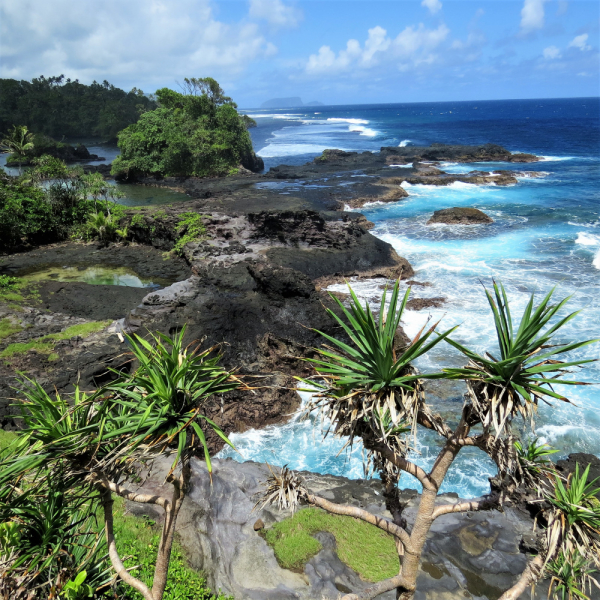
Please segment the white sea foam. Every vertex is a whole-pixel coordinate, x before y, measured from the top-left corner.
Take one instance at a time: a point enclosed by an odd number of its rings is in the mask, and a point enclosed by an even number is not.
[[[411,163],[403,165],[397,164],[388,165],[389,167],[400,168],[411,168],[413,167],[412,163]]]
[[[290,120],[297,120],[301,119],[301,115],[288,114],[276,113],[278,114],[272,113],[255,113],[246,115],[254,119],[259,118],[285,119]]]
[[[366,125],[370,124],[368,120],[352,118],[328,118],[327,120],[328,122],[347,123],[359,125]]]
[[[545,162],[556,162],[572,160],[576,157],[568,156],[563,157],[553,156],[540,156],[541,160]]]
[[[266,146],[257,152],[258,155],[264,158],[268,158],[288,156],[308,154],[320,154],[325,150],[331,147],[330,145],[308,144],[282,144],[274,143]]]
[[[359,132],[361,136],[374,137],[378,135],[377,131],[362,125],[350,125],[348,129],[351,132]]]
[[[594,255],[592,263],[595,268],[600,270],[600,235],[592,234],[588,232],[579,232],[575,241],[576,244],[582,245],[591,248],[598,248]]]
[[[402,140],[399,144],[399,147],[406,147],[412,141],[409,139],[404,139],[406,140]]]

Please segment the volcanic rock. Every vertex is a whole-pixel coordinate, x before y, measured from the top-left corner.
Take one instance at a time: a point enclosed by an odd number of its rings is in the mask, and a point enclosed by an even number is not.
[[[213,461],[213,480],[211,485],[204,463],[193,459],[191,492],[183,505],[177,523],[179,538],[193,568],[205,573],[212,588],[249,600],[333,600],[339,598],[340,591],[360,590],[369,585],[338,558],[334,536],[323,532],[315,534],[322,547],[321,551],[308,561],[300,574],[280,567],[272,550],[256,528],[257,518],[268,528],[291,514],[270,506],[253,511],[270,473],[267,465],[251,462],[239,463],[230,459]],[[494,600],[513,584],[526,565],[528,558],[519,548],[521,540],[533,531],[533,520],[519,511],[507,507],[503,512],[492,511],[450,514],[435,520],[426,544],[418,577],[415,600],[435,600],[461,597]],[[380,480],[354,480],[328,475],[301,473],[310,489],[332,501],[357,506],[389,519]],[[149,478],[141,487],[143,492],[164,493],[169,486],[162,487],[171,463],[166,457],[158,461]],[[401,491],[401,500],[408,504],[404,512],[410,528],[414,522],[419,495],[413,490]],[[141,505],[127,502],[127,508],[134,514],[147,514],[160,521],[162,509],[148,504]],[[440,495],[439,503],[456,503],[460,501],[456,494]],[[534,598],[545,598],[545,588],[539,585]],[[379,596],[384,600],[394,600],[395,591]]]
[[[463,207],[455,207],[436,211],[426,224],[429,225],[438,223],[451,224],[471,225],[476,224],[486,224],[493,223],[493,219],[478,209]]]

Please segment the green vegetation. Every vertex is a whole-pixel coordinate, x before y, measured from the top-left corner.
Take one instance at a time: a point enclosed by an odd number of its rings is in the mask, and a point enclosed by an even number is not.
[[[28,353],[33,350],[39,353],[49,355],[49,360],[54,359],[52,352],[57,341],[80,337],[85,338],[107,327],[113,321],[108,320],[104,321],[90,322],[72,326],[59,333],[46,335],[27,342],[15,343],[11,344],[0,353],[0,358],[10,358],[16,355]]]
[[[188,212],[180,215],[180,218],[177,225],[177,232],[180,236],[172,250],[177,254],[182,255],[185,245],[191,242],[196,242],[200,240],[206,231],[203,221],[202,215],[196,213]]]
[[[337,552],[340,559],[367,581],[378,581],[392,576],[398,573],[399,561],[393,537],[374,526],[348,516],[331,515],[320,509],[310,507],[299,511],[292,516],[274,525],[265,532],[265,540],[272,547],[281,566],[288,569],[302,570],[307,561],[320,551],[321,545],[312,535],[320,531],[332,533],[336,539]]]
[[[116,495],[115,501],[114,529],[117,542],[117,548],[121,556],[129,557],[124,563],[127,568],[135,567],[131,572],[149,586],[152,582],[154,563],[160,538],[160,527],[153,521],[147,518],[140,518],[125,514],[123,500]],[[215,595],[207,588],[205,579],[188,565],[180,544],[175,540],[171,557],[169,576],[163,600],[234,600],[221,594]],[[142,596],[130,588],[122,586],[123,590],[122,600],[139,600]]]
[[[21,379],[23,428],[14,445],[0,457],[0,595],[16,600],[45,600],[49,598],[117,598],[155,600],[215,600],[203,581],[187,567],[179,547],[173,545],[176,519],[190,485],[192,456],[202,449],[211,474],[205,431],[209,429],[230,444],[221,429],[201,412],[205,404],[215,396],[239,388],[240,380],[218,365],[220,357],[210,349],[201,351],[184,344],[185,328],[172,339],[157,333],[151,340],[127,338],[139,368],[131,374],[115,373],[117,379],[89,395],[77,389],[68,397],[49,393],[33,379]],[[137,466],[151,467],[152,459],[163,454],[175,459],[165,481],[173,485],[173,495],[140,497],[126,488],[138,479]],[[116,511],[114,495],[164,507],[166,517],[161,527],[122,516],[122,502]],[[85,325],[66,330],[50,339],[84,332]],[[107,548],[115,543],[117,549],[107,556]]]
[[[18,282],[18,278],[6,275],[0,275],[0,290],[11,290],[16,289]]]
[[[262,162],[253,152],[251,139],[247,130],[248,121],[239,115],[231,98],[225,96],[217,82],[211,78],[186,80],[185,95],[163,87],[155,93],[160,107],[141,114],[139,120],[119,133],[117,141],[122,153],[113,163],[112,173],[118,176],[133,177],[140,175],[171,176],[192,175],[204,177],[226,175],[241,164],[253,170],[262,168]]]
[[[17,438],[17,433],[12,431],[7,431],[3,429],[0,429],[0,453],[7,449]]]
[[[104,213],[108,215],[116,209],[115,201],[119,194],[112,185],[108,184],[97,174],[85,175],[80,168],[69,168],[60,160],[46,155],[33,160],[34,165],[17,178],[10,177],[0,169],[0,250],[12,250],[25,245],[50,243],[67,238],[77,229],[82,237],[86,234],[87,229],[84,225],[93,213]],[[94,237],[93,231],[87,236]]]
[[[33,139],[33,135],[28,131],[27,126],[20,126],[14,125],[8,133],[0,142],[0,149],[5,152],[10,152],[9,160],[20,163],[27,159],[27,153],[34,149]]]
[[[8,79],[0,79],[0,132],[5,132],[15,125],[25,125],[33,132],[47,135],[57,139],[67,138],[100,137],[106,139],[114,139],[119,131],[137,120],[141,112],[155,108],[156,104],[152,99],[145,96],[142,91],[135,88],[128,93],[111,85],[107,81],[86,85],[67,79],[62,75],[58,77],[39,77],[31,81]]]
[[[24,328],[20,325],[13,322],[7,318],[0,320],[0,341],[3,339],[21,331]]]
[[[600,569],[600,522],[599,481],[588,482],[589,466],[581,474],[579,466],[565,482],[549,458],[553,450],[535,440],[526,445],[523,440],[533,430],[533,418],[540,400],[570,401],[556,390],[557,385],[588,385],[565,376],[569,369],[593,361],[584,359],[567,360],[564,355],[600,340],[558,343],[554,340],[561,328],[578,314],[559,315],[569,298],[551,304],[553,290],[536,305],[532,295],[518,323],[513,319],[504,287],[494,282],[493,292],[485,290],[491,310],[499,348],[480,355],[448,337],[453,330],[437,334],[437,323],[427,329],[423,328],[406,347],[397,348],[394,340],[410,289],[400,303],[398,281],[387,305],[384,292],[377,318],[352,292],[349,310],[337,298],[338,312],[327,311],[345,335],[343,340],[321,332],[327,343],[317,350],[318,358],[305,359],[315,367],[315,378],[303,381],[316,391],[307,407],[307,414],[316,411],[329,424],[324,435],[345,436],[347,448],[358,436],[364,445],[365,470],[380,474],[387,508],[394,517],[392,521],[353,506],[337,504],[310,492],[307,481],[286,467],[277,472],[272,470],[263,490],[263,506],[270,503],[293,510],[301,501],[336,516],[354,517],[394,536],[398,556],[402,556],[399,575],[392,569],[365,597],[371,598],[392,589],[398,597],[413,598],[422,551],[436,519],[446,514],[502,508],[504,501],[520,498],[524,488],[530,496],[529,507],[539,506],[536,522],[543,536],[526,570],[502,598],[516,598],[543,577],[551,580],[549,592],[555,599],[587,598],[586,591],[600,587],[596,574]],[[435,500],[454,461],[465,446],[486,453],[497,466],[495,489],[479,501],[445,505],[442,499]],[[297,567],[318,548],[308,537],[315,528],[301,524],[303,509],[298,516],[268,534],[282,563]],[[427,403],[422,378],[458,379],[465,382],[468,390],[459,413],[449,420],[434,412]],[[445,340],[469,359],[466,367],[419,375],[411,362]],[[402,514],[405,507],[397,492],[402,471],[416,478],[424,488],[416,510],[416,520],[408,532]],[[416,438],[421,429],[440,436],[441,447],[429,474],[411,461]],[[363,538],[353,542],[356,548],[363,548]]]
[[[496,359],[488,353],[483,356],[448,338],[449,343],[461,352],[469,361],[469,366],[458,369],[444,369],[448,378],[465,380],[472,391],[474,410],[478,412],[484,427],[492,426],[498,434],[503,431],[507,422],[518,414],[532,422],[540,399],[546,397],[568,402],[567,398],[553,389],[556,384],[579,385],[583,383],[562,378],[569,367],[578,366],[595,361],[593,359],[564,362],[555,359],[559,356],[598,341],[597,339],[567,344],[550,344],[551,339],[559,329],[575,317],[579,312],[570,313],[551,326],[550,322],[568,301],[568,297],[555,304],[550,303],[554,290],[550,291],[535,309],[533,294],[524,311],[518,328],[513,323],[507,296],[503,286],[494,282],[494,295],[486,290],[487,298],[492,311],[500,350],[500,358]]]

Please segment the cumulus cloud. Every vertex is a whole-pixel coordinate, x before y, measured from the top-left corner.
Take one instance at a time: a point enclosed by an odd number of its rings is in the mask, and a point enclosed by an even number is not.
[[[442,7],[442,3],[438,0],[424,0],[421,2],[421,6],[425,7],[432,13],[430,14],[435,14],[440,11]]]
[[[243,20],[237,23],[223,23],[214,16],[209,0],[179,0],[176,10],[168,0],[107,0],[95,4],[91,15],[89,3],[72,0],[3,0],[0,21],[0,52],[3,58],[0,68],[1,76],[28,79],[34,76],[62,74],[85,81],[108,79],[119,85],[140,85],[169,84],[186,76],[213,76],[217,78],[233,78],[249,67],[252,61],[274,55],[278,49],[265,38],[258,24]]]
[[[548,60],[551,60],[556,59],[561,57],[561,52],[559,48],[555,46],[550,46],[546,48],[545,48],[543,52],[543,57]]]
[[[435,29],[429,29],[420,23],[418,27],[408,26],[394,38],[389,37],[386,30],[379,26],[369,29],[367,38],[363,47],[356,39],[350,39],[347,43],[345,49],[341,50],[336,54],[329,46],[322,46],[316,54],[310,55],[305,70],[307,74],[316,75],[339,73],[352,70],[370,68],[382,63],[396,62],[397,67],[402,70],[421,64],[431,64],[436,58],[433,52],[446,38],[450,31],[443,23]]]
[[[542,28],[544,25],[544,20],[545,14],[544,5],[547,0],[524,0],[524,4],[521,13],[521,30],[524,32],[528,32],[533,30]]]
[[[296,27],[302,18],[302,13],[294,7],[286,5],[280,0],[250,0],[250,9],[249,11],[250,17],[257,19],[263,19],[273,26],[278,27]]]
[[[591,46],[586,44],[589,36],[585,33],[575,37],[569,44],[568,48],[569,47],[579,48],[582,51],[586,51],[591,49]]]

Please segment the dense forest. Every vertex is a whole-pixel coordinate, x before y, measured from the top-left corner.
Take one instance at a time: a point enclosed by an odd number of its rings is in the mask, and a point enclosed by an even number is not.
[[[11,126],[26,125],[30,131],[57,139],[71,138],[99,137],[107,140],[116,138],[117,133],[129,125],[136,122],[143,111],[156,108],[156,103],[136,88],[128,92],[114,86],[106,81],[99,83],[95,81],[89,85],[82,84],[77,80],[70,80],[61,75],[57,77],[47,77],[41,76],[30,81],[9,79],[0,79],[0,132],[7,132]]]

